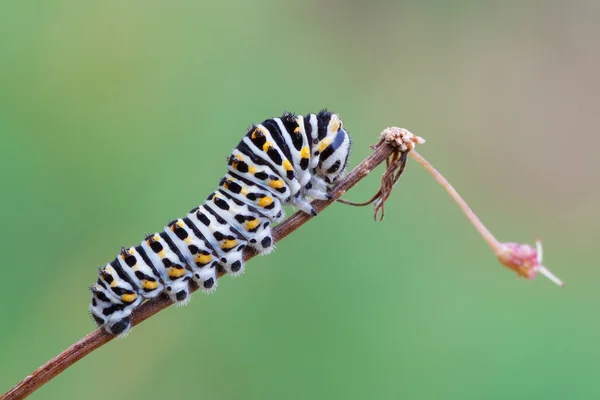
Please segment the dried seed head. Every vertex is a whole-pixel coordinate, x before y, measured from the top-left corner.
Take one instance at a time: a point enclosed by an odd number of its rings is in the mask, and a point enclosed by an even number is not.
[[[381,133],[380,140],[395,147],[402,152],[407,152],[413,150],[415,145],[425,143],[424,139],[420,137],[415,135],[406,129],[397,127],[388,127]]]
[[[534,279],[538,272],[560,286],[564,286],[564,283],[554,275],[546,268],[542,264],[542,245],[539,239],[536,242],[536,248],[526,244],[510,243],[500,243],[500,251],[496,254],[499,261],[508,268],[514,271],[520,276],[530,279]]]

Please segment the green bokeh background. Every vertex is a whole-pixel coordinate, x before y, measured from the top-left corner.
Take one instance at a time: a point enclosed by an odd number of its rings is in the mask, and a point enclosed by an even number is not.
[[[546,264],[568,284],[563,290],[544,280],[525,281],[499,266],[485,244],[440,187],[412,161],[389,201],[384,222],[373,223],[371,209],[334,205],[283,242],[271,256],[253,259],[242,278],[225,277],[214,295],[195,294],[189,306],[168,309],[135,328],[129,336],[102,347],[33,394],[34,399],[144,399],[177,398],[222,399],[308,398],[329,399],[597,399],[600,395],[598,212],[600,171],[598,130],[600,3],[591,1],[430,1],[412,2],[390,1],[102,1],[5,1],[0,10],[0,136],[2,287],[0,294],[0,393],[94,328],[86,310],[97,267],[113,257],[121,245],[133,244],[199,203],[214,187],[225,170],[225,158],[250,124],[289,110],[302,114],[326,107],[341,114],[354,142],[351,167],[368,155],[382,128],[400,124],[427,139],[420,152],[448,177],[500,240],[532,243],[537,234],[544,239]],[[378,172],[347,194],[353,200],[367,199],[378,187]]]

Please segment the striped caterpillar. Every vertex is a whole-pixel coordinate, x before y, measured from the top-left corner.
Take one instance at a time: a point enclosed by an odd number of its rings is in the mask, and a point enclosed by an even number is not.
[[[113,335],[125,334],[131,327],[131,312],[146,299],[154,298],[164,291],[173,302],[185,304],[190,298],[190,279],[207,293],[216,289],[218,270],[223,269],[234,276],[243,273],[243,250],[248,246],[265,255],[274,249],[270,223],[282,221],[284,214],[282,205],[290,204],[311,215],[317,215],[309,199],[330,199],[330,188],[344,172],[347,164],[351,143],[340,118],[335,114],[324,110],[317,114],[310,114],[306,117],[285,113],[282,117],[268,119],[257,125],[253,125],[228,158],[228,172],[220,181],[218,189],[209,195],[205,202],[192,210],[185,216],[169,223],[163,231],[147,236],[140,245],[122,249],[115,259],[100,269],[98,281],[92,286],[91,314],[97,325]]]

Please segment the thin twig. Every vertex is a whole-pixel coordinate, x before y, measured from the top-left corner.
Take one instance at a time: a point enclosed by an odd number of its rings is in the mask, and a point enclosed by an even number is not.
[[[102,329],[97,329],[77,342],[33,372],[0,398],[0,400],[10,400],[23,399],[90,353],[115,338],[107,333]],[[346,176],[333,190],[331,200],[317,200],[312,203],[313,207],[319,212],[334,202],[362,179],[397,150],[394,146],[388,143],[381,143],[370,156],[363,161]],[[137,325],[160,311],[173,304],[164,294],[143,304],[132,313],[132,326]],[[273,237],[275,242],[282,240],[309,220],[311,216],[302,212],[297,212],[273,229]],[[244,253],[244,260],[246,261],[256,256],[255,252],[249,250]],[[193,292],[198,288],[192,288]]]
[[[377,221],[377,217],[380,212],[379,222],[383,220],[385,213],[385,202],[389,197],[393,188],[403,173],[406,166],[407,156],[407,152],[396,152],[386,160],[386,169],[382,177],[380,189],[368,200],[360,203],[351,201],[344,199],[338,199],[337,201],[344,204],[360,207],[375,203],[374,212],[374,220]]]
[[[419,154],[414,149],[410,155],[429,172],[434,178],[449,194],[456,202],[484,239],[496,254],[502,253],[502,247],[499,241],[494,236],[485,226],[477,216],[471,209],[466,202],[458,193],[450,183],[428,162]]]

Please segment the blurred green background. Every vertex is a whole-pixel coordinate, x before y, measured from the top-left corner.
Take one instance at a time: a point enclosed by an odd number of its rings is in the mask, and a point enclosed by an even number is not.
[[[0,13],[0,111],[1,237],[4,275],[0,295],[0,393],[95,328],[87,313],[90,286],[96,278],[96,267],[113,258],[121,245],[134,244],[202,201],[225,171],[225,158],[251,124],[290,110],[303,115],[327,107],[341,115],[354,141],[351,167],[368,155],[382,128],[401,125],[428,139],[420,150],[455,186],[501,241],[532,242],[538,234],[545,242],[545,263],[568,284],[563,290],[544,280],[524,281],[502,268],[447,194],[413,161],[386,206],[386,220],[374,223],[371,209],[334,205],[283,242],[271,256],[253,259],[242,278],[225,277],[214,296],[195,295],[188,307],[172,307],[80,361],[33,395],[35,399],[178,398],[223,399],[307,398],[330,399],[595,399],[600,397],[599,301],[597,257],[600,162],[598,132],[600,3],[591,1],[369,1],[170,1],[51,1],[5,2]],[[366,200],[378,187],[380,170],[346,195],[351,200]]]

